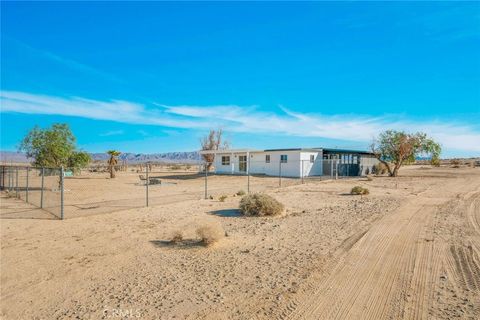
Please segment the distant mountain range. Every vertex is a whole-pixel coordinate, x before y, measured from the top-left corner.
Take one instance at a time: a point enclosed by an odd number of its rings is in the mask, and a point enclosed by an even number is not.
[[[200,160],[200,155],[196,150],[191,152],[172,152],[166,153],[144,154],[124,153],[119,156],[120,162],[125,159],[129,165],[130,164],[150,162],[173,163],[198,163]],[[24,153],[8,151],[0,151],[0,161],[10,163],[29,163],[31,159],[27,159]],[[106,162],[109,156],[105,153],[90,153],[94,162]]]

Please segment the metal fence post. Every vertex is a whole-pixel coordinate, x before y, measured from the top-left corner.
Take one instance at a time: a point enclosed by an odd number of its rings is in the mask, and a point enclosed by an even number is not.
[[[303,185],[304,183],[304,160],[300,160],[301,162],[301,179]]]
[[[60,173],[60,177],[61,199],[61,220],[65,219],[64,218],[64,169],[62,165]]]
[[[28,198],[29,194],[29,173],[30,169],[31,168],[27,167],[26,178],[26,200],[27,204],[29,200]]]
[[[281,187],[281,169],[282,165],[281,165],[282,163],[280,159],[279,166],[279,187]]]
[[[41,174],[41,186],[40,203],[40,208],[43,208],[43,204],[44,188],[44,167],[42,167]]]
[[[18,182],[18,167],[16,167],[16,180],[15,187],[16,195],[17,199],[19,197]]]
[[[146,166],[146,207],[150,206],[149,205],[149,176],[148,163]]]
[[[249,195],[250,191],[250,156],[249,156],[248,160],[247,177],[247,192]]]
[[[205,175],[204,192],[204,198],[207,199],[208,197],[208,166],[206,162],[204,166]]]

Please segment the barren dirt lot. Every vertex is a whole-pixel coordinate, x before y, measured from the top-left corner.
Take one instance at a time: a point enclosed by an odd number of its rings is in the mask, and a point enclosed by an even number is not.
[[[233,197],[235,183],[219,193],[230,195],[225,201],[200,200],[201,194],[192,198],[147,208],[137,208],[64,220],[22,219],[1,219],[1,314],[3,319],[100,319],[104,318],[179,319],[410,319],[480,319],[480,168],[421,168],[403,168],[399,178],[375,177],[372,182],[365,179],[315,182],[278,188],[263,188],[286,205],[286,216],[271,218],[239,217],[237,212],[239,197]],[[195,239],[195,227],[214,221],[221,223],[227,236],[217,244],[207,248],[191,241],[172,245],[168,241],[176,230],[183,230],[188,238]],[[1,212],[30,211],[30,207],[18,200],[2,197]],[[368,187],[371,195],[360,197],[347,194],[354,185]]]

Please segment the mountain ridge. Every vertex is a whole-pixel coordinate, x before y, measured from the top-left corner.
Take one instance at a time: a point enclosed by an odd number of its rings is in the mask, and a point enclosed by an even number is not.
[[[119,157],[120,161],[126,160],[130,164],[150,162],[177,163],[198,163],[200,160],[200,154],[196,151],[187,151],[185,152],[172,152],[148,154],[138,153],[122,153]],[[10,151],[0,151],[0,162],[24,163],[28,163],[32,161],[26,157],[25,153]],[[92,156],[93,162],[106,162],[109,157],[109,155],[105,153],[88,153]]]

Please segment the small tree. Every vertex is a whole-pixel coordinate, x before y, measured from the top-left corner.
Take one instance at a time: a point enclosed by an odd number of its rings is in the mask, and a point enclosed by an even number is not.
[[[201,150],[205,151],[206,150],[211,150],[213,151],[223,149],[228,149],[228,141],[222,141],[223,136],[223,132],[222,128],[217,130],[210,130],[208,135],[207,135],[201,139]],[[212,167],[215,156],[215,154],[203,154],[202,157],[206,164],[206,170],[209,171]]]
[[[372,143],[371,148],[377,159],[386,166],[387,169],[390,176],[396,177],[401,166],[406,163],[410,163],[414,162],[416,157],[420,155],[430,155],[432,163],[436,163],[438,161],[441,151],[440,145],[432,139],[428,138],[426,134],[420,132],[413,134],[406,133],[402,131],[388,130],[381,133],[378,139]]]
[[[110,178],[115,178],[116,176],[116,171],[115,167],[118,163],[118,159],[117,158],[121,153],[121,152],[114,150],[110,150],[106,153],[110,155],[110,157],[107,163],[108,163],[109,167],[110,174]]]
[[[76,139],[67,124],[53,124],[50,128],[42,129],[36,126],[24,137],[19,146],[19,151],[25,152],[27,157],[33,159],[32,165],[42,167],[52,167],[57,168],[62,166],[67,167],[71,167],[75,169],[79,169],[87,166],[91,160],[90,155],[85,152],[76,150]]]
[[[92,159],[90,155],[86,152],[80,151],[74,151],[70,157],[68,163],[68,167],[73,169],[72,170],[75,172],[77,172],[82,168],[86,167],[90,163]]]

